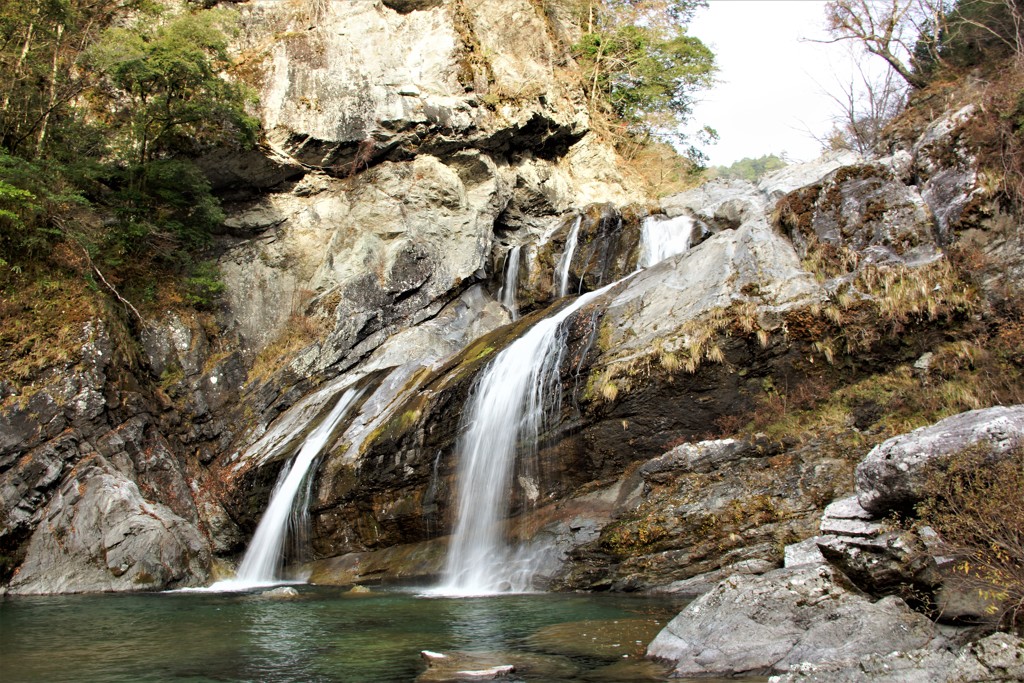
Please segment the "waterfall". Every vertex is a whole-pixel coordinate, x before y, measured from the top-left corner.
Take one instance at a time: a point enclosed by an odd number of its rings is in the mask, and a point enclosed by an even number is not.
[[[643,269],[652,266],[671,256],[687,251],[690,245],[695,224],[692,218],[684,215],[673,218],[669,218],[663,215],[654,215],[646,217],[643,221],[641,233],[640,254],[638,266]]]
[[[287,536],[296,499],[308,474],[339,423],[365,390],[350,388],[343,392],[332,410],[306,438],[292,462],[282,469],[269,504],[260,521],[239,568],[235,579],[217,582],[209,590],[242,590],[281,583],[278,573],[283,557],[282,550]],[[301,510],[306,510],[311,485],[305,486],[306,500],[301,501]]]
[[[579,230],[582,222],[582,215],[576,217],[576,219],[567,237],[564,252],[556,267],[556,272],[559,284],[558,297],[565,297],[568,293],[568,280],[569,272],[573,256],[577,246]]]
[[[539,322],[495,357],[481,373],[463,417],[463,434],[458,445],[458,482],[456,522],[448,551],[444,584],[433,592],[449,595],[479,595],[505,591],[520,592],[531,589],[533,571],[541,558],[532,548],[511,549],[506,547],[503,533],[517,452],[527,461],[535,456],[539,437],[549,416],[557,417],[560,407],[559,366],[563,358],[567,331],[562,323],[579,309],[617,283],[586,294],[556,314]],[[545,401],[553,403],[545,413]]]
[[[504,280],[499,295],[501,303],[509,312],[513,321],[518,319],[518,310],[516,296],[520,263],[520,258],[521,246],[517,246],[511,247],[507,254],[504,275]]]

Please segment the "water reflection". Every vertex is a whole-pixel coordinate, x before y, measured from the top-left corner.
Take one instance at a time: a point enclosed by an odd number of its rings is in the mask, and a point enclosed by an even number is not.
[[[425,598],[399,593],[376,592],[367,596],[347,595],[336,589],[302,587],[294,599],[272,599],[259,593],[237,594],[182,593],[123,596],[105,595],[0,599],[0,658],[3,683],[43,681],[86,683],[146,683],[171,680],[216,681],[393,683],[414,680],[423,667],[419,651],[524,653],[551,661],[551,652],[531,651],[530,638],[537,630],[570,621],[646,618],[651,610],[666,619],[678,606],[624,596],[524,595],[465,599]],[[576,658],[567,670],[585,672],[608,663]],[[527,676],[523,680],[552,680]]]
[[[449,615],[445,622],[448,629],[451,643],[451,649],[465,651],[491,651],[508,649],[510,645],[506,637],[507,630],[508,608],[500,601],[483,598],[445,601],[449,611]]]

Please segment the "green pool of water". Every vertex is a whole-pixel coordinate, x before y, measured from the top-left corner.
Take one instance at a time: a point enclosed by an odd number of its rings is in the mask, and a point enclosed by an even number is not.
[[[362,683],[412,681],[425,669],[420,650],[477,653],[496,662],[515,656],[528,658],[524,671],[509,680],[566,680],[615,681],[652,680],[650,670],[628,668],[649,639],[681,606],[665,599],[610,595],[543,594],[451,599],[385,591],[353,596],[336,589],[301,586],[295,599],[272,599],[254,594],[171,593],[157,594],[0,598],[0,679],[6,683],[25,681],[126,682],[172,681],[345,682]]]

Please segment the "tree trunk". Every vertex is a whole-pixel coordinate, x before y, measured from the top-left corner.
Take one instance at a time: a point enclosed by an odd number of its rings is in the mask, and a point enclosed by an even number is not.
[[[36,144],[36,155],[40,154],[45,140],[49,118],[56,104],[57,96],[57,82],[60,50],[64,31],[64,25],[58,24],[56,30],[56,34],[53,53],[52,68],[50,76],[49,91],[49,100],[48,105],[41,122]]]

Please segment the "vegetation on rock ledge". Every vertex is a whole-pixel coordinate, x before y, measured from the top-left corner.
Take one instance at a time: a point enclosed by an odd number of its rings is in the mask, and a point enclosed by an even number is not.
[[[231,11],[182,9],[173,13],[143,0],[72,1],[63,3],[11,2],[0,13],[0,64],[6,80],[0,107],[0,285],[4,291],[3,320],[38,320],[39,330],[20,330],[20,352],[9,347],[0,362],[30,367],[21,360],[37,353],[26,340],[41,339],[52,319],[20,315],[25,306],[83,310],[75,298],[84,293],[75,283],[84,281],[89,289],[115,299],[125,312],[138,316],[137,306],[183,303],[201,307],[209,304],[221,287],[216,270],[201,255],[224,218],[209,182],[192,159],[215,146],[249,147],[254,143],[259,124],[246,113],[247,90],[223,76],[231,64],[227,51],[234,20]],[[65,283],[43,298],[24,297],[48,282]]]

